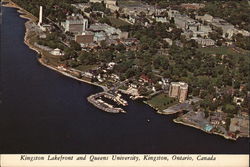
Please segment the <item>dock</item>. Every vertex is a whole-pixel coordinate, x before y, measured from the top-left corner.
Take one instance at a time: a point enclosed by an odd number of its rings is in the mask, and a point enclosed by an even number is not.
[[[128,105],[127,101],[121,98],[121,95],[118,95],[116,96],[107,92],[103,92],[99,93],[92,95],[87,98],[88,101],[96,107],[104,111],[111,113],[126,113],[126,111],[121,108],[117,108],[112,105],[107,103],[100,98],[103,97],[104,97],[114,101],[115,102],[119,105],[126,106]]]

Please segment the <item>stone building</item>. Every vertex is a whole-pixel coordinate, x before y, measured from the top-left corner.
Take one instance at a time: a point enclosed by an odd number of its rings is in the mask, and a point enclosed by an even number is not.
[[[85,31],[88,27],[88,20],[83,17],[83,16],[78,14],[76,15],[72,14],[71,16],[68,16],[66,21],[61,23],[61,24],[64,28],[66,33],[68,30],[68,32],[77,33],[81,33]]]

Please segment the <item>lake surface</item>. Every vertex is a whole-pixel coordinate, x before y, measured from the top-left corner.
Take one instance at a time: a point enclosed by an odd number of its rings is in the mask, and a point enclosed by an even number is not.
[[[90,95],[101,91],[101,88],[76,81],[49,69],[39,64],[36,57],[36,52],[28,48],[23,41],[25,29],[24,24],[26,20],[19,17],[16,9],[8,8],[3,8],[4,13],[1,28],[1,85],[0,126],[0,153],[248,153],[249,146],[247,138],[242,138],[236,141],[230,141],[216,135],[210,135],[196,129],[175,123],[172,120],[175,116],[164,116],[156,114],[154,110],[142,102],[129,100],[129,105],[126,109],[128,114],[120,114],[116,115],[103,112],[88,103],[86,98]],[[149,118],[150,122],[146,122]]]

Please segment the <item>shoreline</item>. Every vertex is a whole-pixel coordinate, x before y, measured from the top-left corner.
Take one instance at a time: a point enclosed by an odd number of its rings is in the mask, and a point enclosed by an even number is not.
[[[223,134],[222,134],[215,132],[208,132],[201,128],[197,126],[187,123],[186,123],[182,121],[178,121],[175,119],[173,119],[173,123],[174,122],[178,124],[181,124],[187,126],[192,127],[196,129],[198,129],[208,134],[214,135],[218,135],[224,137],[226,139],[235,141],[240,137],[238,136],[235,138],[230,137]]]
[[[6,7],[19,9],[16,11],[21,14],[20,15],[19,17],[20,17],[28,20],[25,23],[25,28],[24,43],[31,49],[42,55],[42,57],[44,56],[42,52],[31,44],[30,41],[30,39],[28,39],[28,36],[30,32],[26,25],[32,22],[36,22],[37,18],[27,11],[10,0],[7,0],[8,4],[2,6]],[[42,65],[50,69],[58,72],[65,76],[69,77],[76,80],[84,83],[89,84],[100,87],[105,91],[107,88],[107,87],[82,79],[76,77],[70,74],[58,69],[55,67],[44,62],[43,63],[43,58],[37,58],[38,62]],[[220,136],[222,136],[226,139],[232,140],[236,141],[240,136],[236,136],[236,138],[232,138],[222,134],[215,132],[213,133],[204,131],[203,129],[197,126],[173,119],[173,122],[180,124],[198,129],[209,134],[216,134]],[[154,107],[146,101],[143,101],[144,104],[146,104],[155,110],[157,114],[166,115],[171,115],[175,113],[168,114],[160,111],[158,108]],[[127,93],[121,92],[125,94]]]
[[[50,69],[58,72],[64,75],[65,76],[69,77],[82,82],[96,86],[101,87],[105,92],[106,87],[95,83],[90,82],[86,80],[80,79],[67,73],[47,64],[42,61],[42,58],[37,58],[38,62],[42,65]],[[36,20],[28,15],[32,15],[34,17],[33,15],[21,7],[11,1],[8,1],[9,3],[5,5],[2,6],[6,7],[19,9],[17,11],[19,14],[20,12],[20,17],[25,19],[29,19],[24,23],[26,24],[30,24],[28,23],[33,22]],[[35,51],[43,56],[44,56],[42,52],[31,44],[28,38],[29,32],[29,31],[25,25],[25,29],[24,42],[29,48]]]

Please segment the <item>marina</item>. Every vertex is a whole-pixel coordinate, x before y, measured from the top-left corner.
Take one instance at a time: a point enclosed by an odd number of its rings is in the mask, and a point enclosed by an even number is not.
[[[102,99],[102,97],[104,97],[114,101],[115,102],[119,105],[127,106],[128,105],[127,101],[121,98],[121,95],[116,95],[116,96],[107,92],[103,92],[99,93],[92,95],[87,98],[88,101],[96,107],[104,111],[111,113],[126,113],[126,111],[121,108],[117,108],[110,104],[109,104]]]

